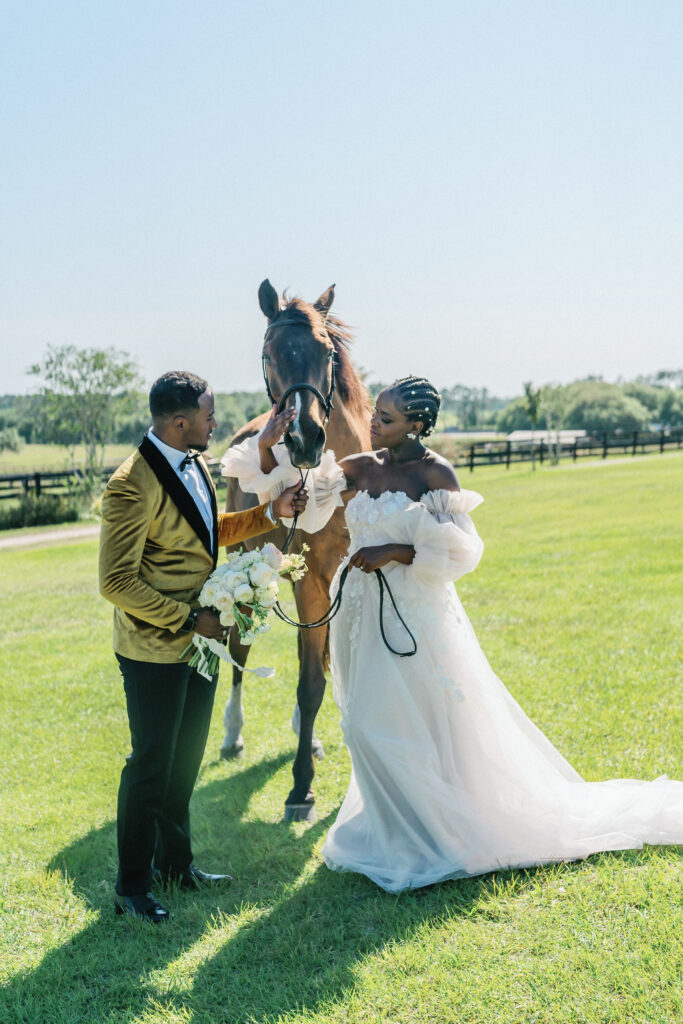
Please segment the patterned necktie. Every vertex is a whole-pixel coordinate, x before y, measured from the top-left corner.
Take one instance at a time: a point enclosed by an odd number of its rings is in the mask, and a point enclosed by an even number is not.
[[[192,462],[197,460],[201,453],[197,451],[191,452],[185,455],[179,466],[179,470],[182,471]]]

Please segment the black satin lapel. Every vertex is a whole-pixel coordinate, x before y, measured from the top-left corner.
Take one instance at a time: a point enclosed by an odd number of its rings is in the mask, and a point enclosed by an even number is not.
[[[202,459],[198,459],[197,464],[204,478],[207,487],[211,502],[213,529],[213,549],[212,554],[215,566],[218,556],[218,527],[216,491],[208,469]]]
[[[209,532],[196,504],[182,482],[165,457],[146,435],[137,449],[150,466],[162,486],[167,492],[180,512],[205,546],[206,550],[216,562],[216,556],[213,551]],[[217,535],[217,530],[214,526],[214,539]],[[212,500],[215,509],[215,496]]]

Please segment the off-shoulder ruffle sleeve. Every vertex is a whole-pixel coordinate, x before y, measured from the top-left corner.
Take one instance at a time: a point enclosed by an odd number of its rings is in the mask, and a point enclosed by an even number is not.
[[[414,538],[415,556],[411,567],[417,578],[427,585],[455,580],[476,568],[483,552],[484,546],[469,515],[483,500],[477,492],[466,490],[457,491],[438,490],[427,492],[421,499],[420,504],[423,508],[423,513],[416,522]]]
[[[292,465],[287,448],[284,444],[278,444],[272,449],[277,465],[269,474],[261,472],[258,445],[258,434],[239,444],[229,448],[221,460],[221,474],[227,477],[236,477],[242,491],[257,494],[259,503],[267,502],[279,496],[283,490],[300,482],[299,470]],[[336,462],[334,452],[329,450],[324,452],[319,466],[309,470],[306,479],[306,487],[309,492],[309,500],[305,511],[299,515],[297,527],[308,533],[316,532],[324,527],[337,507],[343,504],[341,493],[348,486],[343,472]],[[282,522],[287,526],[291,525],[292,520],[283,518]]]

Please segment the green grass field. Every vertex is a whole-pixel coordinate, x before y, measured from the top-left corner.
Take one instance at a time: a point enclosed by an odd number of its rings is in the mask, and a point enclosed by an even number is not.
[[[83,447],[79,445],[71,449],[64,446],[49,444],[28,444],[22,446],[18,452],[5,451],[0,454],[0,475],[6,475],[67,470],[84,465],[85,455]],[[118,445],[112,444],[106,446],[104,456],[104,467],[115,466],[126,458],[134,448],[130,445]]]
[[[331,874],[317,854],[345,790],[349,766],[331,696],[327,695],[317,725],[328,755],[316,772],[319,822],[286,826],[280,821],[295,743],[288,726],[295,684],[295,637],[278,624],[254,655],[279,670],[276,679],[246,683],[245,757],[239,764],[218,761],[222,706],[229,689],[223,676],[206,758],[193,803],[193,825],[198,864],[238,876],[232,888],[197,895],[170,894],[171,922],[159,929],[113,915],[111,890],[115,869],[114,809],[118,775],[129,744],[121,688],[110,647],[110,608],[95,594],[96,542],[0,553],[3,688],[0,722],[0,981],[0,1024],[233,1024],[237,1022],[395,1022],[452,1024],[673,1024],[683,1019],[682,849],[663,848],[599,855],[580,863],[486,876],[390,897],[361,876]],[[478,488],[487,500],[474,515],[487,546],[481,567],[458,588],[491,663],[529,714],[586,778],[683,776],[681,650],[683,598],[682,491],[683,455],[532,471],[527,467],[462,474],[462,485]]]

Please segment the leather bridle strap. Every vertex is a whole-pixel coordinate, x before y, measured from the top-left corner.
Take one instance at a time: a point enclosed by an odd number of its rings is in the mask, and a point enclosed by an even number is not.
[[[329,419],[331,411],[334,407],[332,399],[336,388],[336,354],[333,347],[333,355],[331,367],[331,376],[330,387],[326,398],[318,388],[307,382],[297,382],[291,385],[283,394],[277,404],[273,395],[266,368],[266,356],[262,354],[262,370],[267,394],[272,404],[276,404],[278,414],[283,410],[287,399],[292,393],[302,390],[307,390],[314,394],[325,411],[326,419]],[[269,332],[273,329],[289,324],[296,324],[301,325],[301,321],[289,318],[269,325],[264,335],[266,341]]]
[[[311,391],[319,401],[325,411],[326,418],[329,419],[330,410],[333,406],[331,399],[333,392],[333,387],[326,399],[317,387],[307,382],[297,382],[290,386],[283,394],[277,404],[277,412],[280,413],[284,409],[287,398],[296,391],[307,390]]]

